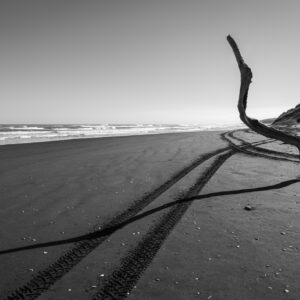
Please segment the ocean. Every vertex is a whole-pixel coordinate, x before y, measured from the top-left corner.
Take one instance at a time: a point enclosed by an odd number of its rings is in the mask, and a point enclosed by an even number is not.
[[[240,122],[240,124],[204,125],[195,125],[173,124],[79,124],[8,124],[0,125],[0,145],[23,143],[41,142],[48,141],[71,139],[89,138],[115,136],[143,135],[148,134],[158,134],[162,133],[183,132],[214,130],[220,130],[242,128],[243,126]]]

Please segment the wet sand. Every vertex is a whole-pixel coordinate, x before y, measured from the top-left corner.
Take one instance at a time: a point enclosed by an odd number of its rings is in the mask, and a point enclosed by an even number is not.
[[[224,140],[219,132],[199,132],[77,140],[4,146],[0,147],[0,205],[1,223],[0,262],[2,271],[0,277],[0,297],[6,299],[113,299],[198,299],[300,299],[300,289],[297,280],[300,276],[299,265],[300,199],[299,168],[293,148],[245,131],[238,131]],[[246,143],[256,143],[252,150]]]

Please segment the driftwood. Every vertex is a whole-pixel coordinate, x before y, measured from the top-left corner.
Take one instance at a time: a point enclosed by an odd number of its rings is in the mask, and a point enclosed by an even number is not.
[[[240,70],[241,76],[240,92],[239,94],[238,107],[240,118],[249,128],[258,133],[266,137],[282,141],[285,143],[290,144],[297,147],[299,152],[299,159],[300,157],[300,140],[298,137],[287,134],[283,132],[267,126],[261,123],[257,120],[248,117],[246,113],[247,99],[249,87],[252,77],[252,71],[244,61],[241,55],[237,45],[233,38],[228,34],[227,39],[234,53]]]

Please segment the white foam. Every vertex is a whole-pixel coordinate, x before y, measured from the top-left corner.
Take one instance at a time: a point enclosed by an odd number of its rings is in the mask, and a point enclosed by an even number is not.
[[[9,126],[8,128],[12,130],[42,130],[45,128],[43,127],[29,126],[23,125],[25,126]]]
[[[50,125],[40,126],[18,125],[9,126],[5,125],[0,125],[0,145],[6,144],[43,141],[61,140],[66,139],[82,138],[97,137],[118,136],[134,135],[155,134],[173,132],[190,132],[212,130],[220,130],[240,128],[244,125],[240,124],[231,125],[227,124],[204,124],[206,125],[172,124],[168,125],[162,124],[87,124],[82,125]]]

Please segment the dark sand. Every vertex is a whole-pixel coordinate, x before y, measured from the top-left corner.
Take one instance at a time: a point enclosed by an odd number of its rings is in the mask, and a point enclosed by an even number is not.
[[[279,153],[295,154],[293,147],[273,142],[261,145],[262,151],[274,150],[281,153],[260,152],[258,156],[230,150],[228,143],[222,140],[219,132],[199,132],[80,140],[0,146],[0,211],[1,217],[0,298],[8,299],[81,299],[152,299],[300,299],[300,244],[299,240],[300,224],[300,200],[299,165],[293,156]],[[247,132],[238,131],[231,139],[243,151],[247,149],[236,137],[250,143],[267,140],[263,137]],[[247,204],[256,209],[248,211],[244,209]]]

